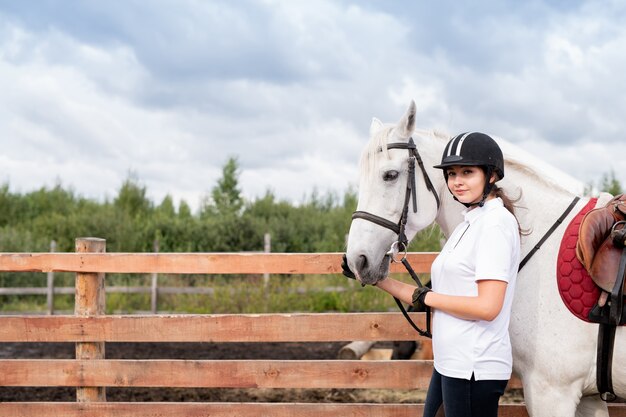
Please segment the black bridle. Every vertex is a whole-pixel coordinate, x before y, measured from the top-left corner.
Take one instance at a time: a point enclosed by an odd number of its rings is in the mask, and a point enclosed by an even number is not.
[[[392,244],[387,255],[390,255],[393,262],[400,262],[404,265],[410,275],[419,287],[424,287],[418,276],[414,271],[406,258],[408,243],[408,239],[405,233],[405,229],[408,218],[408,212],[410,203],[412,203],[412,211],[417,214],[417,194],[415,172],[415,165],[417,163],[423,175],[427,188],[434,196],[438,210],[440,205],[440,199],[427,173],[420,155],[412,138],[406,143],[402,142],[396,142],[387,144],[387,149],[404,149],[408,150],[408,176],[403,209],[399,221],[396,223],[377,215],[364,211],[355,211],[352,216],[352,219],[359,219],[366,220],[388,229],[396,233],[398,237],[397,241]],[[432,338],[430,326],[430,308],[427,307],[426,330],[420,329],[411,319],[402,303],[394,296],[395,301],[403,315],[413,328],[422,336]],[[403,258],[399,261],[393,256],[396,250],[399,252],[404,252]],[[382,152],[382,147],[378,150]]]

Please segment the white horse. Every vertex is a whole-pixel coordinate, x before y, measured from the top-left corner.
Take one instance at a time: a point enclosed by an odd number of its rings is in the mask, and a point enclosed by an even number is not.
[[[589,198],[581,198],[570,214],[520,272],[517,283],[510,327],[514,360],[514,370],[523,382],[526,407],[531,417],[552,416],[608,416],[606,403],[601,400],[596,385],[596,354],[598,325],[585,322],[574,316],[563,303],[558,292],[556,277],[556,260],[562,237],[569,222],[588,202]],[[448,137],[429,131],[414,131],[416,111],[414,102],[396,125],[386,125],[374,118],[370,130],[371,139],[361,157],[359,190],[357,211],[368,212],[396,223],[400,218],[404,203],[408,172],[408,150],[395,148],[387,149],[387,143],[407,143],[412,136],[425,168],[441,201],[438,209],[434,193],[429,191],[423,173],[418,167],[415,171],[416,180],[417,212],[409,208],[406,229],[408,239],[433,222],[438,223],[446,238],[462,220],[462,205],[454,201],[446,186],[441,170],[431,168],[439,162]],[[571,203],[575,196],[570,177],[535,159],[515,146],[496,138],[504,153],[506,176],[499,184],[512,199],[519,198],[516,214],[523,228],[530,234],[522,237],[522,257],[526,255]],[[372,283],[387,276],[390,260],[387,254],[397,234],[380,225],[362,218],[355,218],[351,225],[347,248],[348,263],[364,282]],[[617,329],[612,368],[613,388],[619,397],[626,397],[626,331],[623,326]]]

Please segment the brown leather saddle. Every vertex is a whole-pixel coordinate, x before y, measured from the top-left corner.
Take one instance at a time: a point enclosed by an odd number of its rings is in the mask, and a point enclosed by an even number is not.
[[[581,222],[576,250],[576,255],[596,284],[603,290],[608,293],[612,291],[616,282],[622,251],[625,245],[626,231],[624,227],[626,223],[626,195],[622,194],[613,198],[606,206],[594,209],[588,212]]]
[[[592,279],[602,290],[600,298],[597,303],[591,310],[588,316],[591,321],[600,324],[599,328],[597,352],[597,386],[602,398],[607,401],[611,401],[616,398],[612,384],[612,357],[616,327],[620,325],[626,324],[626,317],[624,306],[624,293],[626,269],[626,195],[617,195],[603,207],[591,210],[584,216],[580,225],[576,253],[578,259],[588,272]]]

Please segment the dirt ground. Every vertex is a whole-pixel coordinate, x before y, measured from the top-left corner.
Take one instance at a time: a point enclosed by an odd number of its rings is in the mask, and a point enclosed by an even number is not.
[[[416,390],[302,389],[215,389],[200,388],[196,389],[168,388],[110,388],[106,390],[107,401],[165,401],[188,402],[338,402],[342,403],[363,402],[386,403],[416,403],[423,402],[425,393]],[[112,359],[196,359],[200,360],[221,359],[325,360],[336,359],[339,350],[345,343],[140,343],[106,343],[106,357]],[[0,358],[23,359],[74,359],[74,345],[70,343],[3,343],[0,347]],[[75,401],[75,388],[21,387],[0,387],[0,401]],[[510,393],[505,400],[510,403],[522,401],[520,393]]]

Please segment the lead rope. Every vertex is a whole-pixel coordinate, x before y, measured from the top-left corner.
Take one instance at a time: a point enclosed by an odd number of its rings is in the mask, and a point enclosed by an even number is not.
[[[426,309],[426,329],[425,331],[421,329],[413,322],[408,313],[400,301],[395,296],[394,299],[399,307],[402,313],[411,326],[422,336],[432,339],[431,324],[431,308],[427,306]],[[410,275],[416,283],[420,288],[424,286],[418,276],[414,271],[405,256],[402,260],[402,263],[405,267]]]

